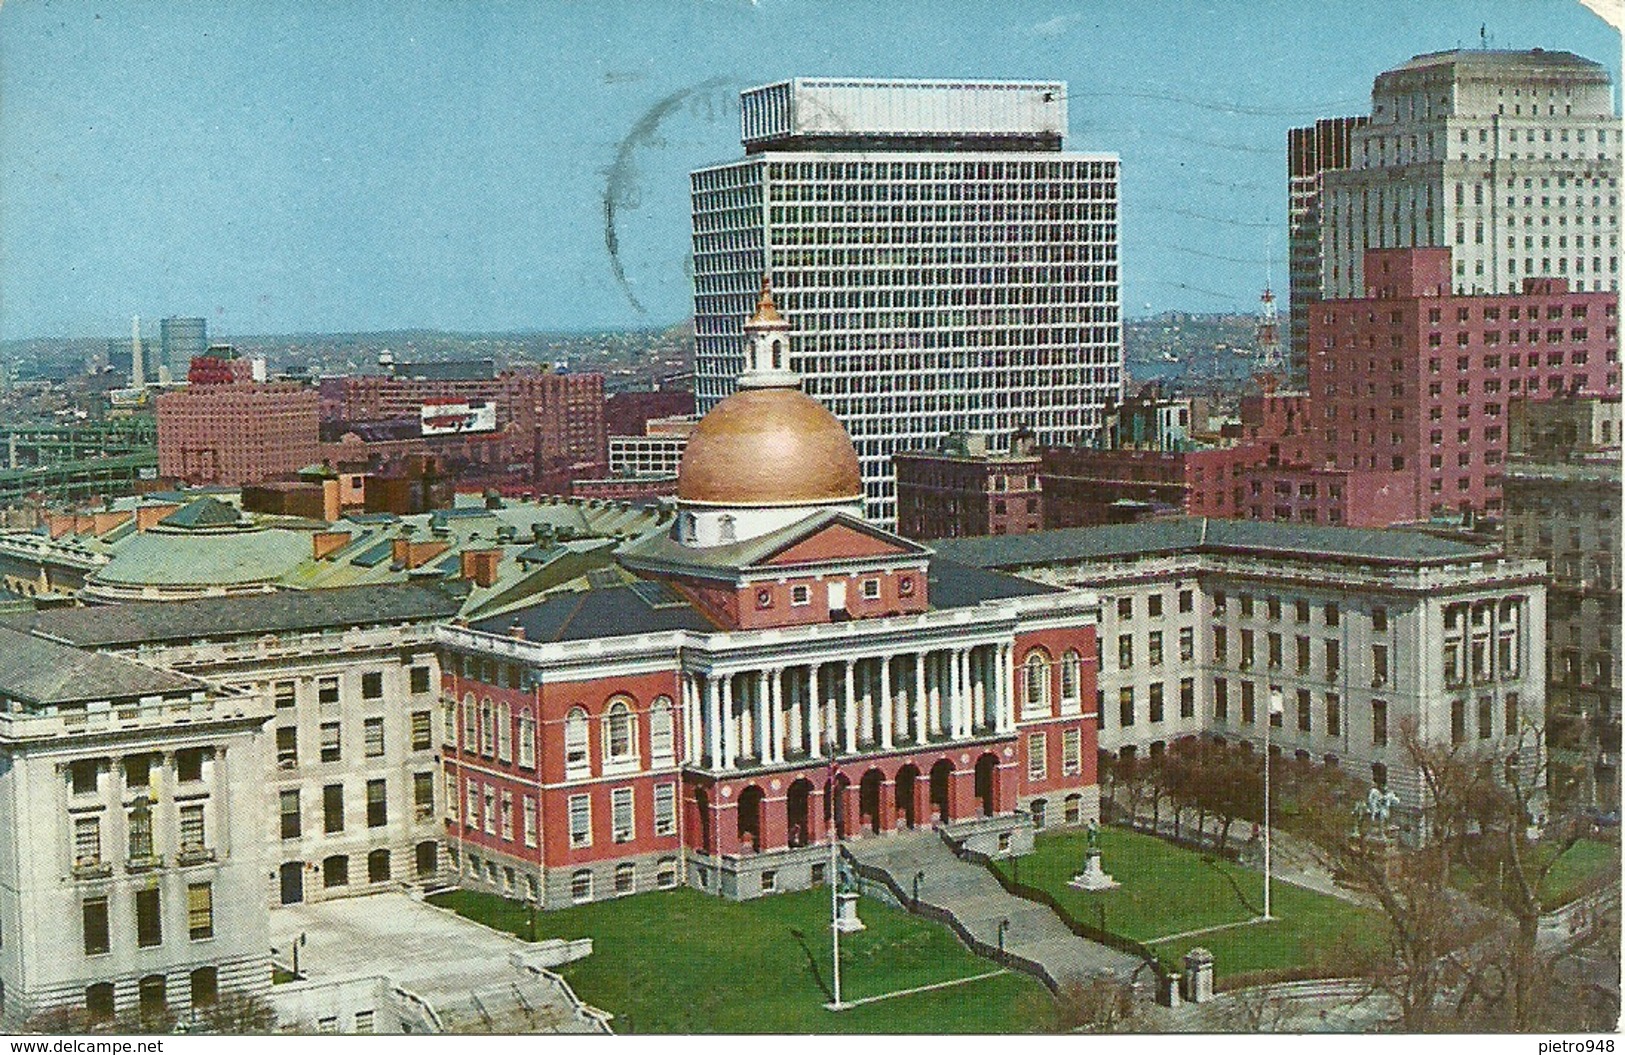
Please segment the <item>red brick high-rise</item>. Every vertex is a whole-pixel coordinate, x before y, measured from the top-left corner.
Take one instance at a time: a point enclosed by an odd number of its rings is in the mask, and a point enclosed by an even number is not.
[[[278,383],[233,383],[202,385],[161,395],[157,402],[159,475],[195,484],[237,485],[255,483],[297,470],[319,459],[318,395],[314,389],[302,385]]]
[[[1574,292],[1564,278],[1525,279],[1521,293],[1453,295],[1451,253],[1446,247],[1368,251],[1364,267],[1367,297],[1320,302],[1311,314],[1309,355],[1312,426],[1330,467],[1407,473],[1418,516],[1468,511],[1499,517],[1510,400],[1619,394],[1618,292]]]

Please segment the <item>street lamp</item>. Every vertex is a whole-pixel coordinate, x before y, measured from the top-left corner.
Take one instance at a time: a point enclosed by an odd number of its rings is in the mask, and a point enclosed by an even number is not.
[[[1010,924],[1010,920],[1006,918],[999,923],[997,931],[998,950],[1000,963],[1003,964],[1005,960],[1005,936]]]
[[[1273,919],[1271,912],[1271,810],[1270,802],[1271,732],[1276,716],[1283,713],[1282,691],[1277,687],[1272,687],[1269,694],[1269,713],[1266,718],[1264,741],[1264,777],[1263,781],[1264,797],[1263,811],[1264,829],[1264,861],[1263,920],[1268,921]]]
[[[913,885],[912,898],[914,907],[917,912],[920,901],[920,887],[925,877],[925,872],[922,870],[918,870],[913,878]]]

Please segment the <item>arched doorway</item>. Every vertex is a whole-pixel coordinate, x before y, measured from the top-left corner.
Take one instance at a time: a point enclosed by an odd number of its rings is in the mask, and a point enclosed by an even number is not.
[[[948,823],[952,818],[952,788],[953,766],[951,760],[943,759],[933,765],[930,772],[929,785],[929,794],[932,814],[937,823]]]
[[[860,781],[859,802],[859,821],[861,827],[866,827],[871,833],[878,834],[882,829],[883,824],[881,813],[883,794],[884,775],[879,769],[869,769]]]
[[[280,903],[284,905],[300,903],[303,899],[303,878],[304,866],[302,861],[282,863],[279,870],[280,888]]]
[[[991,754],[985,754],[978,759],[975,769],[974,793],[979,803],[982,816],[993,816],[997,811],[996,791],[997,785],[997,758]]]
[[[737,834],[740,852],[758,852],[761,848],[761,807],[764,794],[759,787],[752,785],[742,790],[739,796],[737,811]]]
[[[786,803],[787,813],[787,833],[789,847],[794,848],[806,846],[811,839],[810,820],[810,799],[812,784],[804,778],[792,783],[788,790]]]
[[[916,803],[916,787],[920,773],[916,766],[909,764],[901,768],[896,776],[895,801],[896,809],[903,826],[909,829],[915,828],[918,821]]]

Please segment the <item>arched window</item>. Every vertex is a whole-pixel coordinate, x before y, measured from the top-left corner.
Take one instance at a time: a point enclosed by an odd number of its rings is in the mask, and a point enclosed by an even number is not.
[[[674,738],[672,702],[668,697],[660,696],[652,704],[650,714],[651,742],[651,757],[657,760],[668,760],[674,755]]]
[[[463,737],[462,750],[471,753],[476,752],[478,748],[478,722],[476,697],[470,693],[464,695],[462,704],[463,712]]]
[[[194,1011],[213,1006],[218,1002],[218,972],[216,967],[208,966],[193,970],[190,974],[190,1002]]]
[[[590,870],[582,869],[572,873],[570,888],[571,901],[575,903],[581,903],[590,902],[593,898],[593,877]]]
[[[479,717],[481,730],[480,745],[480,750],[483,755],[492,756],[495,752],[495,734],[496,728],[494,719],[492,702],[488,697],[481,701]]]
[[[499,760],[503,762],[508,762],[512,760],[512,714],[510,705],[504,701],[498,705],[496,730],[497,740],[497,752]]]
[[[565,723],[565,760],[567,770],[579,770],[588,766],[588,718],[584,708],[577,706],[568,713]]]
[[[1050,664],[1047,656],[1041,649],[1034,649],[1028,656],[1024,664],[1025,678],[1024,712],[1048,712],[1050,693],[1049,680]]]
[[[724,514],[719,518],[719,541],[723,543],[731,543],[736,541],[735,524],[735,519],[732,515]]]
[[[1075,701],[1079,698],[1080,690],[1080,674],[1081,660],[1079,654],[1074,650],[1069,650],[1063,655],[1061,665],[1061,696],[1064,701]]]
[[[771,346],[772,368],[777,370],[782,368],[782,343],[779,339],[774,339]]]
[[[636,730],[636,722],[628,701],[616,698],[610,705],[604,717],[604,757],[607,762],[624,762],[637,757]]]
[[[682,517],[680,537],[683,541],[693,541],[696,535],[697,517],[692,513],[684,513]]]
[[[518,764],[525,768],[533,768],[535,764],[535,719],[527,707],[521,713],[519,721],[519,733]]]

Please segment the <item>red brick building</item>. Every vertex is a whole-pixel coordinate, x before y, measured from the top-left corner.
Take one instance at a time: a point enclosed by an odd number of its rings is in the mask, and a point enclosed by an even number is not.
[[[856,454],[841,424],[779,366],[788,328],[767,294],[747,328],[747,365],[735,394],[712,410],[694,431],[679,475],[677,515],[667,533],[645,536],[619,550],[620,565],[635,581],[600,579],[490,619],[440,630],[450,743],[443,750],[449,857],[461,883],[555,907],[682,885],[741,900],[828,882],[829,838],[866,839],[938,825],[983,853],[1025,849],[1035,827],[1096,817],[1095,602],[1091,595],[936,561],[928,548],[862,520],[863,489]]]
[[[605,399],[604,417],[607,435],[632,436],[644,435],[648,420],[693,415],[695,404],[693,391],[680,389],[658,389],[650,391],[627,391],[611,393]]]
[[[1044,527],[1044,495],[1039,476],[1040,460],[1030,436],[1018,434],[1009,453],[991,452],[984,434],[955,434],[937,450],[903,452],[893,456],[898,498],[897,512],[899,532],[909,537],[925,539],[1024,533]]]
[[[241,485],[255,483],[295,471],[319,460],[318,395],[314,389],[294,383],[231,383],[200,386],[162,394],[157,401],[159,475],[193,484]]]
[[[1467,511],[1500,516],[1510,399],[1544,400],[1582,394],[1619,395],[1618,292],[1576,292],[1561,278],[1526,279],[1520,294],[1452,295],[1451,250],[1444,248],[1369,251],[1365,259],[1367,297],[1318,303],[1311,314],[1309,360],[1314,426],[1328,465],[1340,468],[1408,474],[1417,516]]]

